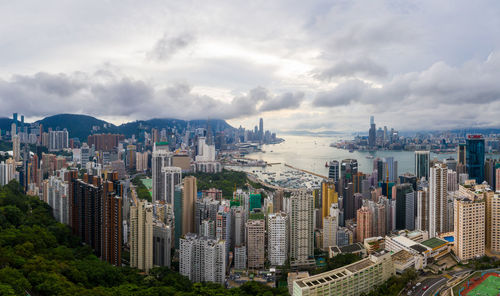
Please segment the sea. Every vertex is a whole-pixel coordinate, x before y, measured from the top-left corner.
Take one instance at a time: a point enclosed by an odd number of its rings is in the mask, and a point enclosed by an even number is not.
[[[328,167],[325,167],[325,163],[334,160],[342,161],[344,159],[352,158],[358,160],[358,171],[365,173],[371,173],[373,169],[373,159],[379,157],[379,158],[392,157],[398,162],[398,175],[407,172],[415,173],[414,152],[410,151],[383,150],[377,151],[360,151],[354,150],[352,153],[347,150],[329,146],[331,143],[335,143],[340,140],[351,139],[353,136],[330,136],[286,135],[282,137],[285,141],[278,144],[262,145],[262,152],[249,153],[246,157],[252,159],[263,160],[269,163],[275,163],[286,164],[321,175],[328,176]],[[450,157],[457,158],[456,153],[431,153],[431,159],[443,160]]]

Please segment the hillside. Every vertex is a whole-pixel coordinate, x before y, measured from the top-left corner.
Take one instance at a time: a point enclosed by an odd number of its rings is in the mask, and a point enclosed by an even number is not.
[[[153,268],[148,276],[130,267],[116,267],[99,260],[88,246],[82,245],[78,238],[72,236],[69,228],[65,225],[56,222],[52,216],[50,207],[35,197],[30,197],[22,194],[17,181],[13,181],[0,189],[0,295],[26,295],[28,291],[32,295],[98,295],[102,296],[121,295],[142,295],[146,296],[165,295],[238,295],[242,296],[259,295],[288,295],[287,289],[273,289],[255,282],[246,283],[241,288],[227,289],[218,284],[208,283],[192,284],[188,279],[173,271],[166,268]]]
[[[68,131],[71,138],[77,137],[81,140],[85,140],[90,133],[93,126],[100,126],[101,128],[105,125],[113,125],[107,122],[88,115],[72,114],[57,114],[59,115],[50,116],[36,122],[42,124],[45,131],[49,128],[56,129],[60,129],[67,128]]]

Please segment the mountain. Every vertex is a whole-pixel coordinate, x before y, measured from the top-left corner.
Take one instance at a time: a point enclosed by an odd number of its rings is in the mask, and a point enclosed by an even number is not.
[[[0,129],[4,131],[7,130],[11,130],[12,119],[3,117],[5,118],[0,118]]]
[[[48,128],[57,129],[67,129],[71,138],[77,137],[81,140],[86,140],[87,136],[91,133],[91,131],[94,126],[98,126],[102,128],[105,126],[113,127],[114,125],[102,120],[96,118],[91,116],[78,114],[57,114],[59,115],[50,116],[36,122],[43,125],[44,130],[47,130]]]
[[[141,120],[125,123],[118,126],[91,116],[76,114],[57,114],[59,115],[50,116],[36,122],[42,124],[45,131],[49,128],[56,129],[67,129],[71,138],[78,138],[82,141],[86,141],[88,135],[92,134],[93,128],[98,127],[95,133],[117,133],[124,134],[127,138],[135,134],[138,139],[143,131],[150,131],[152,127],[160,130],[164,128],[168,130],[175,129],[179,131],[184,131],[189,124],[190,128],[206,128],[207,124],[207,120],[192,120],[188,121],[184,120],[167,118],[158,118],[147,120]],[[225,120],[217,119],[211,119],[209,122],[211,128],[214,133],[226,130],[234,129]],[[7,118],[0,118],[0,126],[7,126],[5,127],[0,127],[3,130],[10,129],[11,120]]]

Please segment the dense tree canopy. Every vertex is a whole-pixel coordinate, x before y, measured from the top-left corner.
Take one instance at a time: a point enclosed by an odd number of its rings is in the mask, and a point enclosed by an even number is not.
[[[274,289],[252,282],[235,289],[226,289],[220,285],[211,283],[193,284],[186,278],[177,273],[166,268],[154,268],[149,275],[142,274],[138,270],[127,267],[115,267],[98,259],[89,247],[82,245],[79,239],[71,235],[70,229],[65,225],[56,222],[52,217],[50,207],[36,197],[25,196],[20,190],[18,183],[14,181],[0,189],[0,295],[25,295],[27,291],[37,295],[96,295],[100,296],[115,295],[239,295],[287,295],[287,290]]]

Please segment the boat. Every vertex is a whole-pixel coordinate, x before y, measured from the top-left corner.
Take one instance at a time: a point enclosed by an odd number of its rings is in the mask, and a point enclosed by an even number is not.
[[[369,159],[374,159],[374,156],[372,155],[367,155],[366,158]]]
[[[352,153],[355,151],[352,149],[350,149],[349,152]]]

